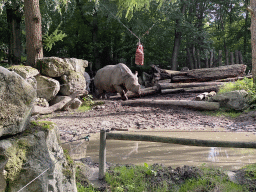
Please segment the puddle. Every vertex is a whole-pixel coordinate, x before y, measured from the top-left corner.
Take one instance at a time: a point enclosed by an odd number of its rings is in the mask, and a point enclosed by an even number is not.
[[[194,166],[199,166],[203,164],[210,167],[219,167],[228,170],[236,170],[248,164],[256,163],[256,149],[232,148],[208,147],[189,146],[173,144],[154,142],[131,141],[107,140],[106,157],[106,161],[112,163],[143,165],[145,163],[152,164],[157,163],[166,165],[174,168],[185,165]],[[244,141],[256,140],[256,136],[252,133],[242,133],[243,134],[216,132],[218,133],[171,133],[171,135],[176,137],[193,138],[192,135],[196,138],[209,138],[221,140],[224,139],[233,141],[235,140]],[[99,153],[99,134],[94,134],[91,138],[86,151],[86,157],[90,157],[93,161],[98,163]],[[167,133],[158,133],[160,132],[152,134],[157,135],[167,136]]]

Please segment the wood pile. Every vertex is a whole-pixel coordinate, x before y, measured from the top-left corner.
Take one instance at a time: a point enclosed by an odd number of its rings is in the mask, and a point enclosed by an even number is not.
[[[213,91],[217,92],[220,86],[227,82],[231,82],[245,78],[243,77],[251,78],[251,76],[245,76],[245,71],[247,66],[243,64],[233,64],[235,65],[230,65],[212,68],[195,69],[191,70],[179,71],[175,71],[158,68],[158,67],[152,64],[152,74],[143,73],[144,80],[148,81],[146,84],[151,86],[141,90],[141,97],[148,95],[152,95],[160,93],[165,94],[185,92],[190,93],[190,92],[197,93],[204,93],[196,99],[202,98],[202,101],[207,96],[206,92],[209,93]],[[128,98],[134,98],[138,97],[138,96],[129,91],[127,94]]]

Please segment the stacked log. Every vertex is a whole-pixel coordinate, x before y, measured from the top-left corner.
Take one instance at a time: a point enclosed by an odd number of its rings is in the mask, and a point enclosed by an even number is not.
[[[173,93],[188,92],[209,92],[213,91],[217,92],[220,86],[227,82],[233,81],[244,78],[246,67],[246,65],[240,64],[234,64],[236,65],[231,65],[212,68],[195,69],[188,71],[173,71],[161,69],[154,66],[151,67],[159,72],[160,72],[160,79],[165,78],[169,79],[170,83],[160,82],[161,80],[157,83],[158,90],[160,90],[162,94]]]

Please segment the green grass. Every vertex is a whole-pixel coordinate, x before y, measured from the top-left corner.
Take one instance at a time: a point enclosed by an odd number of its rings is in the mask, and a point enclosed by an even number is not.
[[[185,192],[189,191],[191,192],[206,191],[213,192],[217,191],[222,192],[230,192],[228,191],[237,192],[248,191],[248,189],[244,186],[231,182],[221,169],[208,168],[203,166],[200,167],[200,168],[202,172],[203,173],[201,177],[187,180],[186,179],[185,183],[180,186],[179,192]]]
[[[235,82],[230,82],[226,83],[222,86],[220,88],[218,92],[218,94],[224,93],[237,90],[244,90],[248,92],[249,102],[251,104],[256,102],[256,87],[253,83],[253,79],[244,78],[243,80],[238,80]]]
[[[240,116],[242,112],[233,110],[229,111],[226,111],[221,109],[217,111],[201,111],[201,113],[207,115],[220,117],[222,116],[226,117],[235,118],[239,116],[239,114]]]

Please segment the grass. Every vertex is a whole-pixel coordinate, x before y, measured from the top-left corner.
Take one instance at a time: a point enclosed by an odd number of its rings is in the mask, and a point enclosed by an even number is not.
[[[229,111],[226,111],[221,109],[217,111],[201,111],[202,114],[213,116],[222,117],[220,116],[235,118],[242,114],[242,112],[233,110]]]
[[[92,95],[88,95],[84,97],[83,100],[82,104],[77,110],[77,111],[82,112],[84,112],[92,109],[93,106],[105,104],[104,103],[103,101],[99,101],[97,102],[93,101],[93,97]]]
[[[244,78],[243,80],[238,80],[235,82],[230,82],[226,83],[222,86],[220,88],[218,92],[218,94],[224,93],[237,90],[244,90],[248,92],[249,104],[255,103],[256,101],[256,87],[253,82],[253,79]]]

